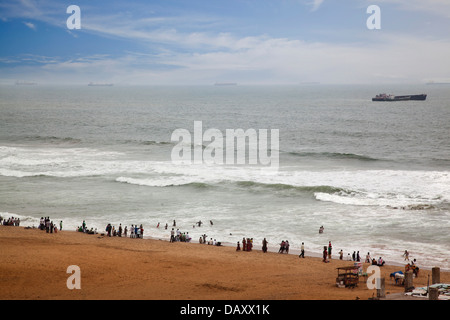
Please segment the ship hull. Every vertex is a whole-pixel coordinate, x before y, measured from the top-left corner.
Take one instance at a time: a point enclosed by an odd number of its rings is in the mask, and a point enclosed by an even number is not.
[[[406,95],[402,96],[386,97],[378,97],[372,98],[372,101],[404,101],[417,100],[421,101],[426,100],[427,95],[425,94],[421,94],[419,95]]]

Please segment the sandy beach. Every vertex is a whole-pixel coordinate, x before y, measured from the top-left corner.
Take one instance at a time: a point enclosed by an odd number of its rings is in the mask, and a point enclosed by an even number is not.
[[[336,287],[335,282],[337,273],[336,268],[354,263],[333,258],[330,263],[323,263],[320,258],[308,257],[302,259],[294,254],[263,253],[256,243],[252,252],[237,251],[232,247],[190,243],[172,243],[162,240],[136,239],[91,235],[70,231],[48,234],[44,231],[20,227],[0,226],[0,299],[7,300],[23,299],[28,300],[132,299],[159,300],[340,300],[368,299],[376,295],[376,290],[369,290],[363,280],[355,289]],[[382,277],[386,277],[386,294],[403,293],[404,287],[394,285],[389,276],[391,272],[402,270],[402,266],[382,266]],[[81,274],[81,289],[68,290],[67,279],[72,275],[66,272],[70,265],[79,266]],[[421,270],[419,277],[414,279],[414,287],[426,286],[431,270]],[[450,283],[449,272],[441,272],[441,282]]]

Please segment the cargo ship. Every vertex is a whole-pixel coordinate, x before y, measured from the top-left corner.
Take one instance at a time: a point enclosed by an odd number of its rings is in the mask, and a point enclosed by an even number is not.
[[[24,85],[28,86],[37,85],[37,83],[36,82],[26,81],[19,81],[19,80],[14,83],[17,85]]]
[[[238,84],[234,82],[217,82],[213,85],[218,86],[235,86]]]
[[[87,85],[90,86],[113,86],[113,84],[111,83],[95,83],[91,82]]]
[[[422,100],[420,101],[426,100],[427,94],[411,95],[401,95],[401,96],[389,94],[382,93],[377,95],[373,98],[372,97],[372,101],[401,101],[418,100]]]

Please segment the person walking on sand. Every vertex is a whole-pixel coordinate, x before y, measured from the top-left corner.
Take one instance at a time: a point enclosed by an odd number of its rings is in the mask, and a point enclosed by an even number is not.
[[[241,250],[240,247],[240,243],[238,240],[237,244],[236,251],[240,251]]]
[[[63,227],[62,226],[62,221],[60,221],[60,229],[59,229],[61,232]]]
[[[300,259],[300,257],[305,258],[304,253],[305,255],[305,251],[304,242],[302,242],[301,248],[301,252],[299,256]]]
[[[340,260],[343,260],[343,250],[341,249],[339,254],[340,258]]]

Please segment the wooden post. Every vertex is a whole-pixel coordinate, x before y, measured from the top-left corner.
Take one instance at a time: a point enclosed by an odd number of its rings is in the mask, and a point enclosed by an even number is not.
[[[434,288],[433,287],[429,288],[429,300],[438,300],[439,294],[439,292],[438,288]]]
[[[376,279],[377,283],[377,298],[385,298],[385,278],[378,278]]]
[[[414,289],[413,282],[413,272],[411,271],[409,271],[405,273],[405,281],[404,290],[405,292],[409,292],[413,290]]]
[[[432,284],[440,283],[440,268],[438,267],[433,267],[432,270]]]

